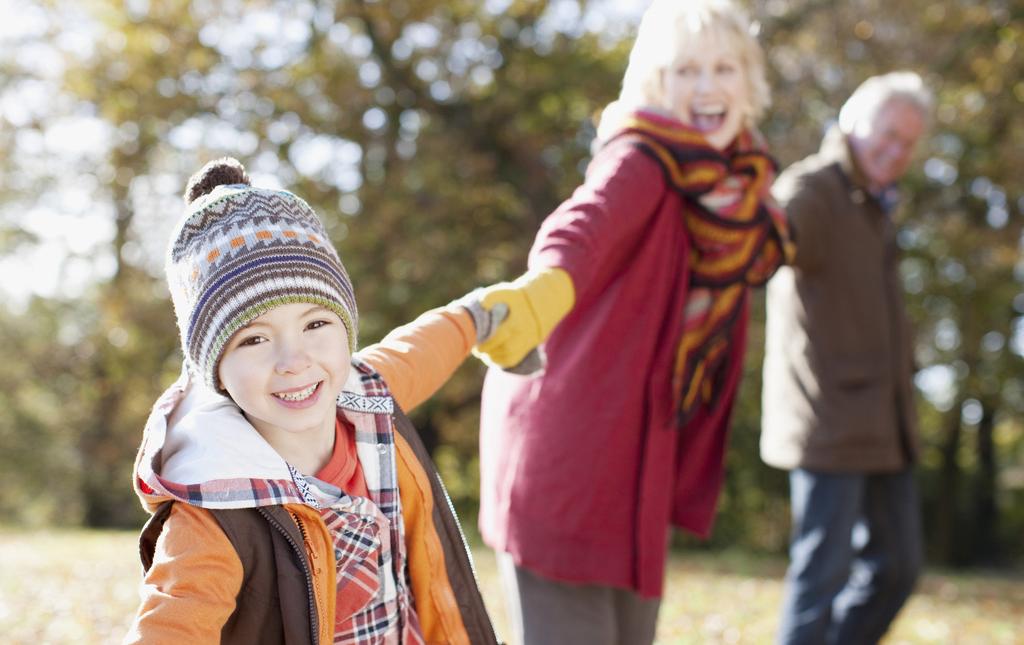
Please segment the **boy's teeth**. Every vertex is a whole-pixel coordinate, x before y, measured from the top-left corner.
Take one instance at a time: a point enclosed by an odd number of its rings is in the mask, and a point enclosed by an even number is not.
[[[275,393],[274,396],[289,401],[300,401],[305,399],[312,395],[319,383],[312,385],[305,389],[288,393]]]

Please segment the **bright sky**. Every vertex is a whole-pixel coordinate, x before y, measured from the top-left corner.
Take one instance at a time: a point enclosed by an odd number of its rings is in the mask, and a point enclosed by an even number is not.
[[[14,254],[0,257],[0,290],[5,291],[5,304],[16,309],[33,293],[41,295],[74,295],[105,271],[109,274],[114,265],[109,258],[89,258],[98,244],[109,241],[113,234],[111,213],[97,207],[92,197],[96,187],[96,177],[89,175],[71,178],[27,201],[0,205],[2,216],[17,223],[21,229],[37,237],[40,244],[26,246]],[[91,38],[86,30],[70,30],[59,38],[56,47],[46,44],[24,45],[19,40],[45,33],[48,27],[46,13],[37,5],[16,0],[0,0],[0,56],[32,74],[33,78],[18,82],[15,89],[0,90],[0,128],[24,126],[41,116],[64,107],[55,97],[54,81],[62,73],[61,50],[87,55],[91,48]],[[110,138],[109,128],[91,116],[71,113],[58,118],[42,133],[29,128],[15,132],[15,145],[29,167],[28,172],[45,170],[47,164],[95,155],[105,149]],[[15,183],[19,178],[11,176],[6,181]]]

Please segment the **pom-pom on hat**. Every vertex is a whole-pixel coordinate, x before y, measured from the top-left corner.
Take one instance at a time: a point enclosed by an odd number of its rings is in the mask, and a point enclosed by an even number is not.
[[[236,331],[275,306],[298,302],[318,304],[338,314],[347,330],[350,351],[356,351],[357,310],[351,281],[318,216],[305,201],[288,191],[253,188],[243,166],[236,159],[224,158],[209,162],[191,178],[185,191],[186,211],[171,236],[165,267],[187,364],[194,375],[216,390],[217,368],[226,343]]]

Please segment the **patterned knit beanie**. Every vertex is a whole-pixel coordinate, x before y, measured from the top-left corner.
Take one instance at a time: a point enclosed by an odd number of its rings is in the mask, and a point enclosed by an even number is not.
[[[352,284],[318,216],[304,200],[287,191],[253,188],[243,167],[236,159],[224,158],[210,162],[191,178],[185,192],[186,210],[170,239],[165,268],[187,364],[194,375],[216,390],[218,365],[227,342],[238,329],[278,305],[301,302],[318,304],[338,314],[347,330],[350,351],[356,351],[357,313]]]

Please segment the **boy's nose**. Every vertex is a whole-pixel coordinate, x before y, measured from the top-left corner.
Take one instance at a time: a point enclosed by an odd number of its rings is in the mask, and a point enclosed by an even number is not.
[[[283,347],[278,355],[274,370],[279,374],[300,373],[311,365],[311,359],[309,353],[305,349],[300,346]]]

